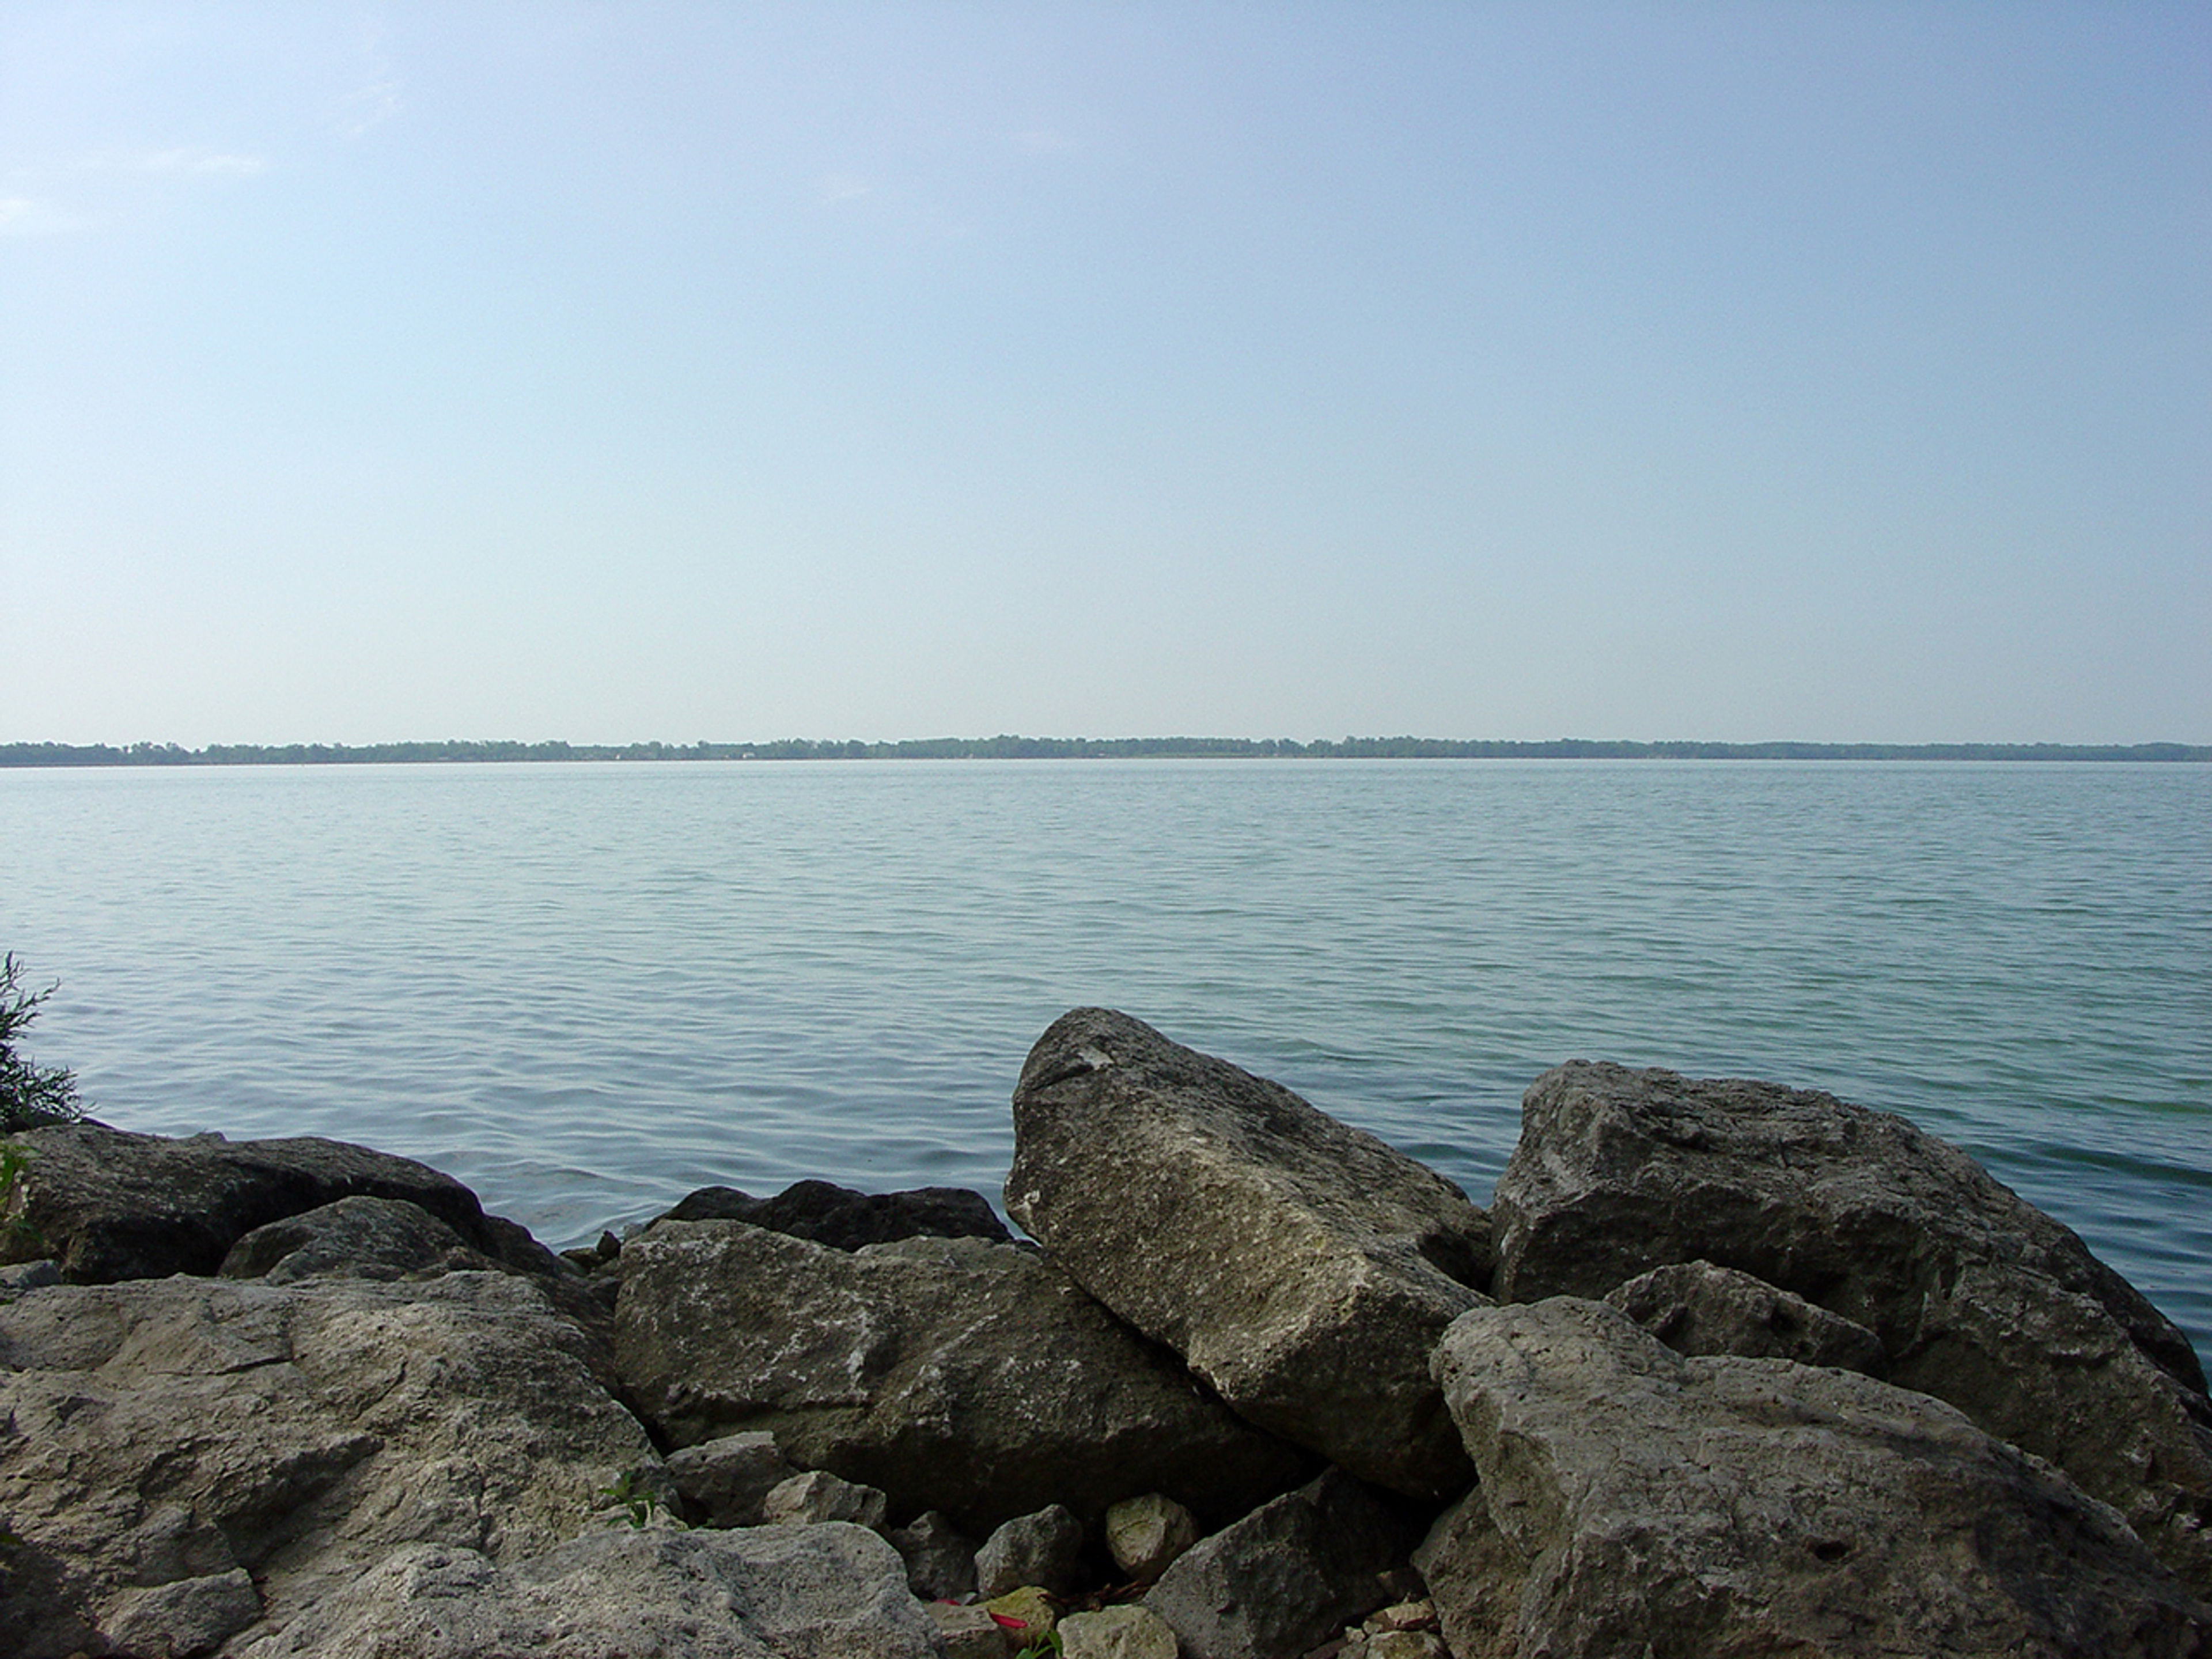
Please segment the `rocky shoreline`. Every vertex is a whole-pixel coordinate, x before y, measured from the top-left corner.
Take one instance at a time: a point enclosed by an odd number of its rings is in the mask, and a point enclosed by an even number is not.
[[[76,1122],[0,1139],[0,1652],[30,1659],[337,1655],[390,1659],[920,1659],[1050,1653],[1147,1659],[1535,1659],[1540,1656],[2193,1655],[2212,1652],[2212,1401],[2187,1339],[2067,1230],[1903,1119],[1776,1085],[1571,1062],[1528,1089],[1521,1142],[1486,1212],[1441,1176],[1287,1091],[1109,1010],[1077,1009],[1039,1038],[1015,1090],[1011,1236],[981,1198],[946,1189],[868,1196],[814,1181],[767,1200],[707,1187],[631,1236],[558,1256],[423,1164],[330,1140],[167,1139]]]

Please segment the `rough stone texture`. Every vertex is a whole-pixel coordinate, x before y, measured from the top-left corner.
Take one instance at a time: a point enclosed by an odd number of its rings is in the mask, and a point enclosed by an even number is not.
[[[239,1238],[224,1256],[218,1273],[227,1279],[263,1278],[271,1284],[295,1283],[317,1276],[349,1276],[390,1279],[426,1271],[483,1270],[499,1265],[468,1245],[453,1228],[412,1201],[356,1195],[259,1227]]]
[[[1142,1606],[1127,1603],[1071,1615],[1060,1623],[1063,1659],[1177,1659],[1177,1642],[1174,1632],[1156,1614]]]
[[[1193,1659],[1276,1659],[1303,1653],[1346,1623],[1394,1599],[1386,1574],[1414,1540],[1403,1517],[1341,1469],[1333,1468],[1308,1486],[1270,1502],[1224,1530],[1202,1540],[1171,1565],[1143,1601],[1173,1629]]]
[[[588,1525],[596,1492],[630,1471],[657,1474],[659,1462],[639,1423],[595,1384],[586,1363],[586,1339],[526,1281],[505,1273],[467,1273],[406,1285],[347,1278],[287,1285],[187,1278],[36,1290],[0,1306],[0,1519],[21,1539],[0,1588],[0,1628],[15,1637],[15,1659],[58,1659],[128,1629],[213,1627],[244,1610],[233,1574],[246,1570],[277,1622],[332,1583],[348,1583],[398,1545],[422,1542],[475,1549],[497,1559],[542,1550]]]
[[[1017,1150],[1006,1190],[1009,1212],[1092,1293],[1140,1330],[1179,1352],[1243,1415],[1375,1482],[1412,1495],[1441,1498],[1465,1488],[1468,1467],[1426,1370],[1430,1348],[1453,1316],[1480,1302],[1491,1261],[1488,1222],[1449,1182],[1369,1135],[1335,1121],[1282,1086],[1173,1042],[1142,1022],[1108,1010],[1079,1008],[1055,1021],[1030,1051],[1013,1099]]]
[[[1009,1653],[1052,1633],[1057,1626],[1057,1613],[1045,1592],[1038,1586],[1024,1586],[981,1603],[988,1613],[1008,1623],[1003,1627]]]
[[[814,1470],[791,1476],[769,1491],[763,1500],[761,1509],[763,1523],[812,1524],[845,1522],[882,1530],[888,1510],[885,1494],[875,1487],[850,1482],[826,1471]]]
[[[937,1511],[926,1511],[906,1526],[884,1534],[906,1564],[908,1584],[915,1595],[926,1601],[954,1601],[973,1595],[977,1589],[975,1543]]]
[[[761,1523],[763,1502],[772,1489],[799,1472],[783,1457],[770,1433],[753,1431],[722,1437],[674,1451],[665,1461],[669,1476],[695,1520],[713,1527],[750,1526]]]
[[[210,1652],[225,1639],[256,1622],[261,1617],[261,1601],[249,1573],[241,1567],[228,1571],[179,1580],[142,1589],[126,1590],[112,1601],[103,1623],[106,1635],[119,1652],[174,1656],[178,1659]]]
[[[789,1236],[846,1250],[915,1237],[978,1237],[998,1243],[1012,1243],[1012,1237],[981,1195],[963,1188],[933,1188],[871,1194],[811,1178],[796,1183],[774,1197],[763,1200],[725,1186],[695,1190],[661,1217],[661,1220],[735,1219]]]
[[[1506,1540],[1492,1517],[1480,1486],[1437,1517],[1410,1559],[1424,1580],[1454,1659],[1516,1659],[1520,1591],[1527,1574],[1526,1564]]]
[[[1603,1297],[1680,1354],[1778,1358],[1881,1375],[1886,1360],[1881,1339],[1869,1329],[1746,1273],[1701,1261],[1660,1267],[1617,1286]]]
[[[1110,1506],[1104,1518],[1105,1537],[1109,1553],[1118,1567],[1133,1580],[1148,1583],[1158,1578],[1171,1563],[1198,1540],[1197,1522],[1188,1509],[1164,1495],[1153,1492]]]
[[[1005,1659],[1009,1650],[1004,1631],[987,1610],[981,1607],[950,1605],[932,1601],[924,1607],[936,1629],[940,1659]]]
[[[978,1595],[988,1600],[1025,1585],[1036,1585],[1053,1594],[1064,1594],[1070,1588],[1084,1540],[1084,1528],[1079,1518],[1065,1506],[1054,1504],[1031,1514],[1013,1517],[994,1530],[976,1552],[975,1565]]]
[[[937,1507],[973,1536],[1057,1500],[1088,1518],[1135,1492],[1164,1490],[1201,1514],[1235,1514],[1294,1482],[1304,1470],[1297,1452],[1237,1419],[1172,1357],[1130,1332],[1037,1251],[974,1239],[914,1238],[848,1253],[732,1221],[661,1223],[623,1248],[617,1353],[629,1398],[678,1445],[746,1429],[770,1431],[793,1462],[882,1488],[899,1516]]]
[[[1962,1152],[1897,1118],[1815,1093],[1745,1080],[1691,1080],[1668,1072],[1576,1061],[1545,1073],[1526,1092],[1522,1137],[1498,1187],[1498,1295],[1520,1302],[1561,1293],[1596,1297],[1651,1267],[1701,1258],[1753,1274],[1875,1331],[1887,1350],[1887,1379],[1950,1401],[1992,1433],[2059,1464],[2087,1492],[2112,1504],[2200,1595],[2212,1596],[2212,1413],[2197,1358],[2183,1334],[2061,1224],[2016,1197]]]
[[[1477,1603],[1510,1607],[1518,1653],[1575,1654],[1587,1659],[1701,1659],[1713,1654],[2069,1656],[2177,1655],[2201,1650],[2212,1618],[2111,1510],[1934,1399],[1850,1372],[1766,1359],[1678,1356],[1607,1304],[1559,1297],[1535,1304],[1476,1310],[1455,1322],[1437,1350],[1437,1374],[1475,1462],[1501,1547],[1424,1549],[1439,1613]],[[1462,1656],[1516,1649],[1462,1640],[1460,1618],[1447,1616],[1446,1633]]]
[[[683,1659],[934,1659],[932,1623],[906,1590],[897,1556],[867,1529],[835,1524],[702,1531],[611,1529],[586,1535],[537,1557],[498,1565],[482,1553],[444,1545],[408,1547],[307,1610],[282,1631],[238,1644],[235,1659],[343,1655],[345,1659],[612,1659],[612,1656],[683,1656]]]

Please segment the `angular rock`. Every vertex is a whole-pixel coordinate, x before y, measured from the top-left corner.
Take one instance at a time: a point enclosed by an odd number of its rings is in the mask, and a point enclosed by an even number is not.
[[[668,1474],[695,1518],[706,1525],[720,1528],[757,1525],[763,1521],[763,1502],[773,1489],[799,1472],[783,1457],[770,1433],[755,1431],[726,1437],[676,1450],[665,1460]]]
[[[1045,1591],[1038,1586],[1024,1586],[981,1603],[986,1612],[1000,1623],[1009,1654],[1051,1635],[1057,1626],[1057,1611]]]
[[[1775,1360],[1679,1356],[1606,1304],[1559,1297],[1534,1304],[1476,1310],[1455,1322],[1437,1350],[1438,1376],[1482,1476],[1479,1492],[1496,1541],[1481,1540],[1481,1516],[1461,1512],[1462,1543],[1425,1541],[1424,1568],[1455,1653],[1572,1653],[1588,1659],[1684,1659],[1719,1653],[2135,1656],[2195,1652],[2212,1632],[2212,1613],[2151,1556],[2116,1512],[1939,1401],[1854,1373]],[[1468,1607],[1511,1610],[1509,1632],[1465,1629]]]
[[[1483,1489],[1479,1486],[1437,1517],[1411,1557],[1412,1566],[1421,1575],[1455,1659],[1518,1659],[1519,1597],[1527,1571],[1524,1561],[1506,1541],[1491,1516]]]
[[[1244,1417],[1378,1484],[1413,1496],[1441,1498],[1465,1488],[1469,1469],[1426,1370],[1429,1350],[1454,1316],[1480,1303],[1490,1266],[1489,1224],[1452,1183],[1370,1135],[1337,1121],[1279,1085],[1179,1045],[1126,1014],[1080,1008],[1055,1021],[1030,1051],[1013,1099],[1017,1150],[1006,1190],[1008,1210],[1093,1295],[1146,1334],[1176,1350]]]
[[[906,1564],[908,1585],[917,1597],[926,1601],[956,1601],[976,1593],[975,1545],[939,1513],[931,1510],[905,1526],[884,1534]]]
[[[244,1612],[235,1573],[247,1572],[276,1625],[331,1585],[349,1583],[396,1547],[417,1542],[468,1547],[499,1559],[542,1550],[589,1526],[596,1490],[659,1464],[640,1424],[592,1381],[584,1334],[551,1310],[529,1282],[502,1273],[461,1273],[415,1284],[320,1279],[293,1285],[185,1278],[33,1290],[0,1308],[0,1520],[19,1538],[0,1585],[0,1622],[16,1659],[46,1659],[127,1644],[116,1630],[210,1630]]]
[[[1052,1594],[1065,1594],[1071,1586],[1084,1539],[1083,1522],[1066,1507],[1056,1504],[1029,1515],[1013,1517],[994,1530],[978,1550],[974,1561],[978,1595],[988,1600],[1026,1585],[1036,1585]]]
[[[1063,1659],[1177,1659],[1177,1642],[1174,1632],[1150,1609],[1133,1604],[1122,1604],[1071,1615],[1059,1624]]]
[[[1195,1519],[1186,1508],[1164,1495],[1154,1492],[1110,1506],[1103,1521],[1108,1549],[1117,1566],[1133,1580],[1147,1583],[1157,1579],[1171,1563],[1196,1542],[1199,1534]]]
[[[266,1224],[243,1236],[228,1249],[217,1271],[222,1278],[262,1278],[278,1285],[319,1276],[350,1276],[390,1279],[427,1270],[484,1270],[498,1265],[471,1247],[451,1227],[412,1201],[356,1195]]]
[[[1881,1340],[1871,1330],[1747,1273],[1701,1261],[1660,1267],[1615,1287],[1603,1297],[1680,1354],[1782,1358],[1881,1376],[1886,1358]]]
[[[1274,1659],[1306,1651],[1337,1629],[1394,1598],[1386,1574],[1404,1555],[1416,1535],[1405,1519],[1342,1469],[1332,1468],[1308,1486],[1270,1502],[1224,1530],[1202,1540],[1172,1565],[1143,1601],[1175,1631],[1192,1659]]]
[[[1203,1514],[1235,1514],[1300,1478],[1301,1455],[1237,1419],[1170,1355],[1136,1336],[1036,1251],[975,1239],[913,1238],[847,1253],[732,1221],[661,1223],[624,1245],[617,1352],[629,1396],[673,1443],[690,1444],[740,1430],[769,1431],[792,1461],[884,1489],[897,1515],[937,1507],[972,1535],[1059,1500],[1088,1517],[1133,1492],[1161,1489]]]
[[[211,1653],[224,1640],[258,1620],[262,1605],[249,1573],[241,1567],[224,1572],[173,1581],[147,1589],[126,1590],[109,1602],[100,1621],[106,1637],[121,1652],[185,1656]]]
[[[820,1526],[699,1531],[617,1529],[588,1534],[543,1554],[504,1564],[451,1545],[404,1548],[347,1586],[323,1597],[280,1630],[234,1644],[235,1659],[343,1655],[352,1659],[602,1659],[618,1654],[684,1656],[684,1659],[935,1659],[931,1622],[906,1590],[897,1556],[872,1531],[835,1522]]]
[[[1888,1380],[1950,1401],[1990,1432],[2057,1463],[2089,1493],[2110,1502],[2199,1595],[2212,1595],[2212,1413],[2196,1355],[2180,1332],[2060,1224],[2015,1196],[1962,1152],[1893,1115],[1762,1082],[1689,1079],[1671,1073],[1577,1061],[1545,1073],[1524,1097],[1522,1137],[1498,1187],[1498,1295],[1520,1302],[1561,1293],[1596,1297],[1651,1267],[1700,1258],[1750,1273],[1874,1330],[1887,1348]]]
[[[848,1481],[825,1471],[815,1470],[792,1476],[768,1492],[761,1505],[763,1523],[808,1525],[836,1522],[854,1524],[881,1531],[887,1512],[886,1495],[876,1488]]]
[[[735,1219],[789,1236],[846,1250],[915,1237],[978,1237],[998,1243],[1012,1243],[1012,1237],[981,1194],[963,1188],[928,1188],[884,1194],[866,1194],[819,1180],[805,1180],[768,1199],[757,1199],[729,1187],[711,1187],[693,1191],[658,1220]]]
[[[924,1607],[935,1628],[940,1659],[1005,1659],[1009,1650],[1003,1629],[984,1607],[929,1601]]]

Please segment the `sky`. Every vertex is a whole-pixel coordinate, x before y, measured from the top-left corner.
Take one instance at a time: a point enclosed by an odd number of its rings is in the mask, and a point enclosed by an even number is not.
[[[0,741],[295,743],[480,738],[619,742],[997,734],[2115,743],[2212,740],[2212,9],[2198,3],[1064,3],[0,4]]]

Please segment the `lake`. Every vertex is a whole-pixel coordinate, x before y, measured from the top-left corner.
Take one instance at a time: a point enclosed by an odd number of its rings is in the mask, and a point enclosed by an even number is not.
[[[1517,1134],[1520,1091],[1545,1067],[1571,1056],[1765,1078],[1895,1110],[1964,1147],[2064,1222],[2212,1350],[2212,766],[2182,764],[1166,760],[611,763],[0,770],[9,845],[0,878],[0,943],[62,986],[26,1045],[40,1061],[73,1066],[96,1116],[134,1130],[337,1136],[425,1159],[557,1245],[648,1216],[700,1184],[766,1192],[811,1175],[872,1189],[954,1183],[997,1197],[1012,1142],[1007,1099],[1029,1044],[1066,1007],[1103,1003],[1266,1075],[1445,1171],[1483,1202]]]

